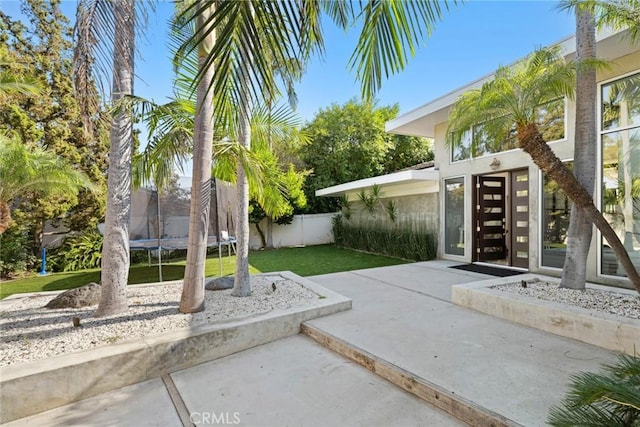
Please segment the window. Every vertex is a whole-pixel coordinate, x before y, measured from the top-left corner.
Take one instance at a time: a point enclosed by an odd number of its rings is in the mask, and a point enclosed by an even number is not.
[[[464,256],[464,177],[445,180],[445,199],[444,203],[445,213],[445,253]]]
[[[518,148],[515,132],[515,127],[511,128],[506,134],[503,129],[501,134],[496,134],[486,122],[475,126],[471,129],[463,132],[454,132],[449,135],[451,143],[451,161],[455,162],[497,153]],[[539,106],[537,112],[538,118],[537,122],[545,140],[549,142],[564,139],[565,135],[565,104],[564,99],[558,99]]]
[[[602,210],[605,216],[627,249],[636,268],[640,267],[640,73],[602,85],[601,90],[601,127],[600,138],[602,153]],[[621,276],[625,275],[607,241],[603,237],[601,251],[601,270],[603,274]]]
[[[452,161],[458,161],[467,159],[471,158],[471,142],[472,134],[471,130],[467,130],[460,135],[455,135],[452,133],[449,138],[456,143],[451,144]]]
[[[543,245],[542,249],[541,266],[548,267],[563,268],[566,252],[566,240],[569,223],[571,206],[571,202],[559,187],[556,182],[545,175],[543,179],[542,218],[541,224],[542,228],[542,239]],[[567,166],[572,170],[572,163],[566,163]]]

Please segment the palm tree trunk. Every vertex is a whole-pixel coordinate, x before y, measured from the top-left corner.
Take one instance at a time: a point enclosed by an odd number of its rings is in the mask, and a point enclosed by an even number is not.
[[[192,313],[204,310],[204,283],[211,190],[212,147],[214,130],[213,119],[213,92],[210,85],[214,77],[214,66],[206,66],[206,59],[215,42],[215,35],[213,29],[199,45],[199,70],[206,70],[197,88],[197,108],[194,129],[194,158],[191,197],[189,231],[186,266],[183,287],[179,309],[181,313]],[[214,11],[213,3],[201,1],[199,7],[203,12],[197,18],[197,32],[202,35],[204,25],[210,25],[207,21]]]
[[[249,186],[245,171],[239,158],[237,168],[237,212],[238,216],[236,233],[237,243],[237,254],[234,284],[232,295],[241,297],[248,296],[251,291],[248,256],[249,250],[250,227],[249,218]],[[239,143],[244,149],[249,149],[251,139],[249,93],[246,93],[246,97],[241,102],[239,109]]]
[[[597,97],[596,76],[596,71],[594,67],[581,67],[577,69],[576,84],[576,108],[574,154],[574,174],[582,187],[592,195],[595,183],[596,155],[596,109],[594,103]],[[571,210],[569,226],[567,236],[567,249],[561,282],[560,286],[573,289],[585,289],[587,261],[592,236],[593,226],[583,210],[574,205]],[[576,61],[581,62],[595,59],[596,55],[595,32],[595,18],[588,12],[576,7]]]
[[[248,257],[249,251],[250,230],[249,213],[249,185],[243,165],[240,160],[243,156],[239,156],[237,168],[237,210],[238,216],[236,233],[237,245],[237,253],[234,283],[234,287],[232,291],[232,295],[240,297],[247,297],[251,292],[251,288]],[[240,83],[242,86],[244,95],[240,100],[238,108],[239,119],[238,123],[239,127],[239,143],[243,149],[249,150],[251,143],[251,101],[250,84],[248,71],[251,66],[252,59],[250,55],[239,65],[244,68],[242,73],[243,79]]]
[[[121,313],[127,311],[127,285],[130,262],[129,253],[129,225],[131,193],[131,164],[133,137],[132,117],[128,111],[121,111],[113,119],[110,135],[109,161],[104,243],[103,244],[101,277],[102,291],[100,301],[95,316],[99,317]],[[133,94],[134,63],[135,23],[134,0],[113,1],[115,24],[113,82],[112,96],[114,104],[126,95]]]
[[[584,212],[585,216],[597,227],[608,242],[636,290],[640,293],[640,277],[624,246],[611,226],[594,204],[591,194],[583,188],[571,171],[560,161],[545,140],[534,122],[517,126],[518,141],[521,148],[528,153],[539,168],[559,185],[573,203]]]

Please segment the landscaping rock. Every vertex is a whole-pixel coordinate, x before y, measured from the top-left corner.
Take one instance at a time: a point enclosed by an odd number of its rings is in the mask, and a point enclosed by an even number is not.
[[[215,291],[218,290],[224,290],[233,288],[234,284],[234,277],[230,276],[226,276],[207,280],[205,283],[205,290]]]
[[[78,308],[90,306],[98,304],[101,296],[101,284],[93,283],[61,293],[44,306],[47,308],[54,309],[63,308]]]

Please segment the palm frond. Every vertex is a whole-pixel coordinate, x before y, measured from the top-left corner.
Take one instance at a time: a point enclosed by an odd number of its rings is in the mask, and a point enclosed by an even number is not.
[[[455,146],[460,143],[465,132],[473,131],[472,145],[477,146],[478,142],[476,134],[483,133],[486,140],[503,141],[513,137],[516,125],[526,123],[536,123],[544,133],[545,122],[541,121],[542,114],[550,104],[560,99],[573,97],[575,89],[575,76],[577,63],[565,61],[557,48],[542,48],[536,50],[521,62],[510,67],[502,66],[497,69],[492,79],[484,83],[481,88],[468,91],[457,100],[449,115],[449,142]]]
[[[241,82],[250,81],[249,94],[255,104],[278,92],[276,75],[273,64],[280,66],[283,72],[289,73],[295,69],[287,64],[294,60],[304,63],[309,54],[318,43],[318,34],[311,34],[319,31],[315,17],[303,15],[315,11],[310,2],[281,1],[283,2],[219,2],[212,13],[192,36],[187,38],[178,51],[178,57],[187,57],[194,52],[211,32],[215,31],[216,43],[205,52],[206,56],[194,82],[194,86],[200,81],[206,68],[214,67],[216,77],[209,87],[215,95],[215,116],[224,115],[224,109],[237,102],[248,92],[243,89]],[[179,20],[188,23],[203,16],[204,9],[195,2],[180,13]],[[251,67],[242,67],[246,61],[251,61]]]
[[[640,0],[563,0],[560,5],[560,9],[571,10],[579,7],[595,16],[597,28],[610,27],[616,30],[622,30],[627,29],[630,39],[634,42],[640,41]]]
[[[133,160],[133,184],[136,188],[152,182],[159,189],[164,188],[174,174],[176,169],[181,170],[182,166],[190,158],[192,151],[195,107],[192,101],[178,99],[159,105],[139,97],[131,96],[123,99],[129,106],[142,123],[147,125],[149,141],[143,152],[136,155]]]
[[[32,192],[40,194],[53,196],[77,193],[79,189],[83,188],[93,191],[95,187],[86,175],[72,166],[54,153],[46,151],[38,147],[28,147],[19,141],[6,139],[0,135],[0,179],[0,201],[8,202],[17,196],[25,192]]]
[[[640,358],[622,354],[614,365],[605,365],[603,373],[581,373],[570,376],[571,386],[561,404],[551,409],[548,421],[553,426],[636,426],[640,420]]]
[[[396,0],[366,2],[360,12],[360,16],[364,23],[356,48],[349,61],[351,69],[355,69],[358,80],[362,82],[362,95],[364,99],[371,99],[381,86],[383,77],[387,78],[403,69],[410,58],[414,56],[417,49],[431,33],[436,22],[440,20],[444,9],[448,8],[448,2],[437,2],[425,0],[410,1]]]
[[[6,64],[0,62],[0,97],[1,97],[9,93],[16,93],[28,95],[34,95],[40,92],[42,89],[40,82],[25,75],[19,74],[4,69]]]
[[[124,46],[117,46],[115,32],[118,27],[114,11],[114,2],[107,0],[79,0],[76,12],[76,22],[74,28],[75,45],[73,62],[74,66],[74,84],[77,97],[82,110],[86,114],[90,114],[98,109],[97,97],[91,96],[93,84],[97,85],[101,94],[107,95],[111,86],[110,81],[113,69],[113,60],[115,52],[123,54],[122,50],[128,48]],[[138,37],[143,36],[149,11],[153,11],[155,7],[155,0],[135,1],[134,29]],[[126,71],[133,73],[132,69]]]

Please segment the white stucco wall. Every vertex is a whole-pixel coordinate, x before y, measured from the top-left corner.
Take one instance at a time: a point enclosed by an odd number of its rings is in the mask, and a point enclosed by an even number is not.
[[[301,246],[316,245],[334,243],[333,235],[331,230],[332,224],[332,219],[335,213],[322,213],[324,214],[295,215],[291,224],[284,225],[272,224],[272,236],[273,244],[274,248]],[[252,223],[251,228],[250,245],[252,249],[257,249],[261,247],[261,240],[255,226]],[[265,219],[259,224],[268,239],[269,222]]]
[[[465,255],[461,257],[442,253],[442,245],[439,245],[439,257],[467,262],[472,260],[472,243],[474,236],[474,228],[471,223],[473,208],[472,204],[473,175],[487,174],[525,168],[529,169],[529,205],[530,219],[529,240],[530,244],[529,261],[529,270],[560,277],[561,269],[540,266],[541,232],[540,215],[541,203],[542,176],[539,169],[532,161],[528,155],[519,149],[512,150],[463,161],[452,162],[450,149],[446,141],[447,123],[443,122],[435,126],[435,167],[440,171],[441,189],[446,178],[465,177],[465,221],[467,225],[465,229]],[[573,143],[575,132],[575,103],[570,100],[566,102],[565,129],[565,138],[548,144],[562,161],[573,160]],[[610,68],[598,72],[597,79],[599,84],[640,70],[640,50],[631,54],[615,59]],[[594,232],[588,262],[587,281],[627,287],[626,279],[598,275],[600,244],[599,233]],[[600,205],[601,196],[600,191],[600,166],[597,171],[595,199],[596,205]],[[444,208],[440,206],[440,233],[439,240],[442,241],[444,233]],[[491,169],[489,165],[495,157],[501,163],[497,170]],[[444,193],[440,192],[440,200],[444,200]]]

